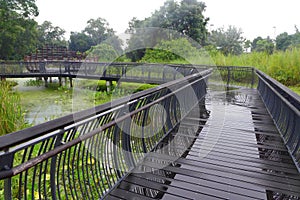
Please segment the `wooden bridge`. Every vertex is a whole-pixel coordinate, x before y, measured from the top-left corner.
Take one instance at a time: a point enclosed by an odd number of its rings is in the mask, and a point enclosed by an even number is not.
[[[158,87],[147,90],[86,110],[17,132],[0,137],[0,194],[6,199],[300,199],[300,98],[284,86],[260,71],[250,68],[230,67],[176,66],[178,70],[189,72],[174,78],[174,72],[161,74],[150,71],[150,78],[141,72],[134,73],[138,82],[145,78],[160,80]],[[95,73],[88,72],[84,75],[97,77]],[[220,86],[219,76],[224,80],[224,86]],[[117,79],[125,75],[120,70]],[[233,89],[229,85],[243,85]],[[124,63],[118,66],[129,66]],[[164,70],[168,67],[157,67]],[[134,76],[127,79],[133,81]],[[72,74],[67,69],[66,73]]]

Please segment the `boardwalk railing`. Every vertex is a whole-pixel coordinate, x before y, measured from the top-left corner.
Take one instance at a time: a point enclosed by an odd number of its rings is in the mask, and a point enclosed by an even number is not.
[[[262,72],[257,70],[256,72],[259,78],[258,90],[265,104],[277,127],[280,132],[285,144],[288,149],[290,154],[292,157],[299,172],[300,172],[300,97],[292,92],[286,87]]]
[[[64,117],[14,133],[2,136],[0,140],[0,188],[5,188],[0,193],[8,199],[99,199],[118,182],[149,152],[156,148],[158,143],[168,134],[177,130],[181,121],[195,106],[199,106],[199,102],[204,100],[206,92],[206,80],[213,70],[206,70],[174,81],[169,82],[154,88],[134,94],[129,98],[125,97],[96,107],[95,108]],[[205,107],[201,106],[199,114],[206,113]]]
[[[0,78],[11,78],[34,77],[58,77],[81,78],[98,79],[116,81],[120,80],[129,81],[161,84],[195,73],[201,69],[203,70],[207,68],[203,66],[167,64],[157,64],[135,63],[110,63],[66,61],[42,61],[37,62],[0,62]]]

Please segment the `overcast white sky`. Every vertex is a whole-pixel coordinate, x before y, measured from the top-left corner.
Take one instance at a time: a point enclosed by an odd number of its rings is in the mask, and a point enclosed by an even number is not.
[[[246,38],[251,40],[258,36],[275,38],[274,36],[283,32],[294,33],[296,24],[300,28],[300,0],[221,0],[202,0],[207,6],[204,16],[210,18],[208,29],[215,29],[224,26],[233,25],[242,29]],[[128,22],[134,17],[141,19],[151,16],[151,13],[163,6],[164,0],[79,0],[37,0],[37,5],[41,14],[35,19],[40,23],[46,20],[51,21],[53,25],[58,26],[67,31],[67,35],[72,31],[79,32],[84,29],[88,20],[92,18],[95,19],[99,17],[105,18],[113,29],[119,34],[123,33],[128,26]]]

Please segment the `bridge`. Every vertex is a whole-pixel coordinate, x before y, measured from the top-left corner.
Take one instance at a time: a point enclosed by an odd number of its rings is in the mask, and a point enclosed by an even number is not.
[[[196,72],[195,66],[191,65],[165,64],[130,63],[108,63],[94,62],[72,61],[33,61],[27,62],[21,61],[23,62],[0,62],[0,76],[1,80],[7,78],[44,78],[46,86],[50,78],[57,77],[60,85],[62,82],[62,78],[68,78],[70,81],[70,86],[73,86],[72,80],[75,78],[79,78],[112,81],[120,81],[120,79],[125,82],[132,82],[156,84],[160,84],[175,80],[183,76],[187,76]],[[206,66],[196,66],[197,70],[206,69]]]
[[[300,98],[284,86],[262,72],[253,68],[231,67],[178,66],[172,67],[158,67],[164,74],[149,71],[139,72],[127,77],[129,81],[137,81],[154,79],[159,86],[99,106],[57,119],[23,130],[0,137],[0,194],[6,199],[300,199]],[[126,74],[122,72],[127,64],[114,64],[122,67],[118,74],[109,73],[105,74],[106,68],[98,78],[114,78],[118,80]],[[84,68],[86,73],[78,72],[88,78],[96,78],[95,68],[88,72],[89,67]],[[73,75],[69,69],[63,65],[54,70],[67,69],[64,73]],[[174,77],[174,68],[186,72]],[[31,74],[36,73],[44,77],[48,71],[42,73],[30,71],[26,73]],[[5,74],[2,70],[1,77],[13,77]],[[225,81],[222,87],[219,77]],[[231,85],[241,85],[232,89]],[[26,75],[24,70],[19,75]]]

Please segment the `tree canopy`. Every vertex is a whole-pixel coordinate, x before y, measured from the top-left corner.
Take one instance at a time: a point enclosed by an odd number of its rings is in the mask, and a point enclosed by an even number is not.
[[[213,30],[209,36],[208,43],[212,45],[226,55],[232,54],[235,55],[241,54],[243,51],[243,47],[245,40],[242,35],[242,30],[237,28],[234,26],[229,26],[226,31],[224,28],[218,28],[217,30]]]
[[[6,60],[11,59],[20,59],[27,53],[31,52],[35,47],[37,34],[36,27],[37,23],[31,18],[38,15],[38,9],[35,3],[35,0],[0,0],[0,59]]]
[[[167,0],[161,8],[157,10],[149,17],[142,20],[138,20],[137,18],[133,18],[129,23],[129,27],[127,30],[128,33],[134,34],[128,42],[127,55],[132,61],[136,61],[141,60],[144,55],[146,51],[145,47],[152,48],[163,40],[178,39],[175,37],[179,35],[187,36],[191,38],[203,46],[205,43],[208,31],[207,32],[206,26],[209,19],[204,17],[203,13],[206,7],[204,3],[196,0],[183,0],[179,2],[174,0]]]
[[[57,26],[55,26],[49,21],[44,21],[42,24],[37,26],[38,34],[38,38],[39,46],[51,45],[60,46],[66,46],[67,44],[64,37],[65,32],[66,31],[61,28]]]

